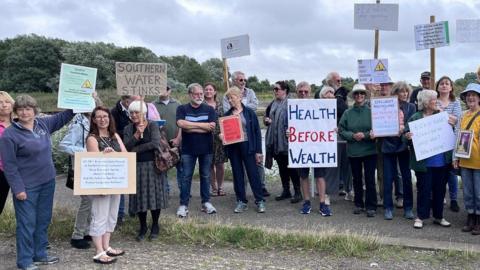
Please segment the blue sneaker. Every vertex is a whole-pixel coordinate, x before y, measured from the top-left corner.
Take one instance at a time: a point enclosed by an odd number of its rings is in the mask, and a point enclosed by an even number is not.
[[[329,206],[323,203],[321,203],[320,206],[319,213],[323,216],[330,216],[332,215],[332,211],[330,210]]]
[[[393,214],[391,209],[385,209],[384,215],[384,219],[387,220],[392,220],[393,218]]]
[[[309,214],[311,211],[311,205],[310,201],[305,201],[303,204],[302,208],[300,212],[302,214]]]

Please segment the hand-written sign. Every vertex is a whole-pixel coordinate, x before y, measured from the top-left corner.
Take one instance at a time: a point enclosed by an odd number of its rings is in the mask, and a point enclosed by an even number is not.
[[[247,35],[240,35],[242,36],[237,36],[233,37],[225,38],[221,40],[221,50],[222,58],[230,58],[243,56],[248,55],[250,55],[250,51],[249,36]]]
[[[354,28],[357,29],[381,30],[394,31],[398,31],[399,4],[354,4]]]
[[[475,19],[467,20],[469,19],[465,19],[463,20],[457,20],[456,23],[456,39],[457,41],[462,43],[473,42],[480,42],[480,21],[479,19]]]
[[[336,117],[336,99],[288,99],[288,129],[289,135],[288,140],[289,152],[288,150],[289,160],[288,167],[295,168],[324,167],[337,167],[337,136],[335,130],[337,126]]]
[[[398,136],[400,128],[399,117],[399,106],[397,97],[379,97],[377,98],[372,98],[370,101],[371,111],[372,125],[372,129],[375,136],[376,137]]]
[[[123,152],[108,153],[96,152],[75,152],[74,195],[116,194],[136,194],[136,154]]]
[[[57,108],[72,109],[76,112],[90,112],[95,108],[95,103],[92,94],[95,89],[96,83],[97,69],[93,68],[62,63],[61,67],[58,97]]]
[[[240,116],[236,115],[231,115],[233,116],[220,117],[219,119],[219,123],[221,132],[223,135],[223,145],[227,145],[245,141]]]
[[[414,121],[408,123],[410,130],[412,133],[412,138],[416,159],[418,161],[428,158],[437,154],[452,150],[455,145],[455,136],[452,127],[448,122],[448,112],[442,112]]]
[[[130,95],[153,96],[157,96],[166,91],[167,83],[167,66],[163,63],[147,63],[125,62],[116,62],[116,72],[117,94],[120,95]]]
[[[440,22],[427,24],[416,25],[414,26],[415,36],[415,40],[416,50],[428,49],[437,47],[448,46],[450,42],[449,37],[449,32],[448,21],[444,21]]]
[[[359,59],[358,62],[358,73],[359,83],[365,84],[374,83],[380,83],[391,82],[388,73],[388,59]]]

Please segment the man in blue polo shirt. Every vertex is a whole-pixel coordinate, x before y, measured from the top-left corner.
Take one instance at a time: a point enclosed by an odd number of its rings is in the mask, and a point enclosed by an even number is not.
[[[180,182],[180,205],[177,211],[177,216],[182,218],[187,216],[188,212],[188,206],[190,197],[192,177],[197,159],[199,163],[201,203],[202,203],[202,211],[211,214],[216,213],[216,210],[210,202],[210,195],[209,191],[210,183],[210,170],[213,152],[213,132],[215,129],[216,114],[213,108],[203,103],[204,99],[204,91],[202,86],[196,82],[188,86],[188,92],[190,99],[190,103],[179,106],[176,113],[177,125],[182,131],[181,163],[183,170],[183,177]]]

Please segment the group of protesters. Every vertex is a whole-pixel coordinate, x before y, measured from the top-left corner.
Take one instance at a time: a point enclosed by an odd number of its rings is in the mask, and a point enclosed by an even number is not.
[[[262,121],[267,128],[264,142],[256,111],[259,103],[254,90],[248,88],[245,74],[239,71],[232,73],[232,85],[221,99],[217,94],[217,87],[212,83],[188,85],[189,103],[181,104],[171,96],[172,90],[168,87],[153,103],[146,103],[140,96],[123,96],[111,110],[103,105],[99,98],[94,95],[96,106],[91,113],[74,114],[71,109],[49,116],[40,116],[37,101],[28,95],[18,95],[15,100],[6,92],[0,90],[0,215],[3,210],[8,193],[11,188],[16,219],[17,266],[22,269],[38,269],[37,265],[57,263],[59,258],[47,254],[48,243],[47,230],[51,221],[56,174],[52,157],[51,134],[69,123],[68,131],[58,147],[73,158],[75,152],[136,152],[136,194],[129,195],[127,211],[125,195],[82,195],[71,240],[72,247],[83,249],[89,248],[91,240],[95,247],[94,263],[107,264],[115,262],[126,251],[110,247],[110,238],[116,227],[122,224],[126,214],[137,217],[139,222],[137,241],[148,239],[156,239],[159,235],[159,219],[161,210],[168,207],[172,181],[168,182],[168,173],[155,170],[155,152],[160,146],[161,138],[180,149],[180,159],[175,168],[180,201],[176,214],[180,218],[188,217],[192,180],[197,160],[199,164],[201,211],[211,215],[217,212],[211,201],[211,197],[227,195],[224,187],[225,163],[230,161],[236,205],[232,206],[234,214],[248,211],[246,181],[250,184],[257,213],[266,213],[266,197],[271,196],[265,185],[265,168],[272,169],[274,159],[278,166],[283,191],[274,199],[280,201],[288,199],[295,204],[303,201],[300,214],[310,214],[314,197],[311,191],[308,168],[289,168],[288,163],[288,99],[336,99],[338,145],[337,152],[338,166],[333,168],[312,168],[320,215],[331,216],[330,195],[338,194],[354,202],[353,215],[365,213],[367,217],[376,217],[377,207],[383,203],[385,220],[393,220],[394,207],[403,208],[403,216],[414,221],[414,228],[421,229],[432,213],[433,223],[445,227],[452,225],[443,217],[445,195],[448,186],[451,210],[460,211],[457,200],[458,182],[457,174],[461,175],[467,220],[462,231],[480,235],[480,102],[480,68],[477,72],[479,81],[470,84],[460,93],[460,100],[455,97],[452,80],[445,75],[435,83],[430,81],[430,72],[422,72],[420,80],[422,87],[414,90],[404,81],[365,85],[356,83],[351,91],[342,85],[341,76],[336,72],[329,73],[321,90],[313,93],[310,83],[302,81],[292,90],[286,81],[277,81],[273,87],[273,101],[269,103]],[[474,131],[470,158],[456,157],[450,150],[422,160],[417,160],[412,142],[415,134],[410,131],[409,123],[443,111],[449,113],[448,122],[456,135],[463,130]],[[379,96],[398,97],[400,130],[396,136],[377,138],[372,130],[370,99]],[[219,122],[219,116],[239,116],[244,138],[242,142],[225,145]],[[413,206],[413,190],[411,170],[415,172],[417,196],[416,215]],[[148,211],[153,219],[149,227],[147,220]],[[159,120],[165,120],[164,125],[159,127]],[[461,100],[467,109],[462,111]],[[261,148],[265,144],[265,157]],[[293,186],[293,195],[290,188],[290,180]]]

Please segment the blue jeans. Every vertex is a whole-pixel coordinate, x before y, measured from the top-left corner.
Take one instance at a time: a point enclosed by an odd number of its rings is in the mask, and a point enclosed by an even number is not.
[[[463,191],[464,198],[464,202],[466,210],[469,214],[473,214],[480,215],[480,170],[478,169],[461,168],[461,173],[463,185],[464,193]]]
[[[458,184],[458,178],[453,171],[454,170],[450,170],[448,176],[448,180],[449,196],[451,201],[453,200],[457,200]]]
[[[358,157],[349,157],[352,172],[353,180],[353,186],[355,195],[354,198],[354,202],[355,206],[361,208],[365,208],[368,210],[376,210],[377,204],[377,198],[375,182],[375,172],[377,160],[377,155],[368,155],[370,156]],[[366,190],[365,199],[364,199],[362,170],[365,174],[364,177]]]
[[[258,169],[256,161],[255,154],[248,154],[248,142],[240,143],[229,145],[228,153],[232,169],[234,185],[234,189],[236,196],[237,201],[247,203],[245,187],[244,180],[244,166],[246,171],[252,192],[255,198],[256,203],[264,200],[263,196],[261,180]]]
[[[26,188],[27,199],[23,201],[18,200],[13,195],[13,200],[16,218],[16,237],[17,259],[17,268],[25,268],[33,263],[33,260],[39,260],[47,257],[47,252],[46,248],[48,244],[48,227],[51,221],[53,202],[55,187],[55,181],[53,178],[51,181],[32,188]]]
[[[427,172],[415,172],[417,179],[417,217],[422,220],[430,218],[430,210],[432,210],[433,216],[436,219],[443,219],[443,202],[446,190],[447,176],[449,168],[448,166],[443,166],[441,167],[427,167]]]
[[[384,188],[383,192],[384,208],[391,210],[393,209],[393,202],[392,193],[393,183],[396,179],[398,184],[397,161],[398,161],[402,178],[401,179],[403,190],[402,194],[404,201],[404,210],[412,210],[413,206],[412,178],[409,163],[410,156],[408,150],[402,152],[396,153],[383,153],[384,179]],[[396,185],[396,191],[400,191]]]
[[[180,182],[180,205],[188,206],[191,192],[191,187],[192,179],[197,159],[198,159],[199,163],[200,181],[200,186],[201,204],[209,202],[210,198],[210,169],[212,162],[212,154],[195,155],[181,154],[181,161],[183,173],[183,176]]]
[[[181,180],[183,177],[183,171],[181,161],[179,161],[176,165],[176,176],[177,186],[180,191],[180,186]],[[170,190],[170,185],[168,179],[168,172],[171,170],[167,171],[167,193],[170,194],[171,188]]]

